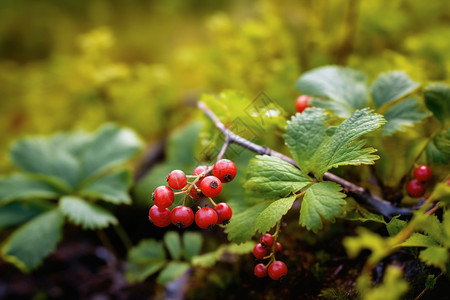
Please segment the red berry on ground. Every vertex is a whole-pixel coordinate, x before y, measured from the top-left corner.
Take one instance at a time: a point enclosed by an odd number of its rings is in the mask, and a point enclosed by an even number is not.
[[[260,278],[264,278],[267,274],[267,269],[265,265],[261,263],[260,263],[255,266],[254,271],[255,276],[259,277]]]
[[[236,175],[237,170],[235,165],[231,160],[225,159],[221,159],[214,164],[213,169],[213,175],[220,179],[222,183],[224,183],[232,181]]]
[[[198,187],[197,185],[198,183],[193,186],[195,187],[192,187],[189,193],[189,194],[193,199],[198,200],[204,197],[203,193],[201,191]]]
[[[228,224],[232,216],[232,210],[230,206],[228,204],[221,202],[216,205],[214,209],[216,212],[218,216],[218,219],[217,224],[221,224],[225,225]]]
[[[269,248],[273,245],[274,239],[274,237],[269,233],[267,233],[262,236],[261,235],[260,241],[263,246]]]
[[[199,166],[195,168],[193,172],[193,175],[197,176],[201,174],[206,171],[208,167],[206,166]],[[201,177],[197,182],[198,185],[200,185],[201,181],[206,177]]]
[[[419,165],[414,171],[414,178],[418,180],[424,182],[430,181],[432,176],[432,172],[430,168],[428,166],[424,165]]]
[[[407,190],[408,194],[412,197],[420,197],[424,195],[426,188],[425,184],[416,179],[412,179],[407,185]]]
[[[168,183],[169,186],[174,189],[181,189],[186,186],[187,182],[187,178],[184,172],[180,170],[172,170],[174,171],[170,172],[166,179]]]
[[[278,252],[282,251],[282,244],[278,242],[277,241],[275,248],[276,249],[273,251]]]
[[[193,223],[194,219],[194,214],[191,208],[182,205],[174,208],[171,213],[171,222],[179,228],[185,228],[189,226]]]
[[[278,280],[283,277],[286,276],[288,269],[287,271],[287,266],[281,261],[276,261],[269,265],[268,271],[269,277],[273,279],[274,280]]]
[[[296,108],[297,112],[302,113],[307,107],[311,107],[311,105],[309,105],[309,100],[310,102],[311,97],[306,95],[302,95],[298,97],[296,101]]]
[[[258,259],[263,259],[266,255],[267,257],[268,252],[267,248],[266,248],[260,243],[259,243],[255,245],[253,251],[253,255]]]
[[[198,210],[195,215],[195,221],[199,228],[206,229],[211,226],[216,224],[218,219],[217,213],[213,209],[208,207],[205,207]]]
[[[208,197],[215,197],[219,195],[222,190],[222,184],[220,180],[217,177],[213,176],[208,176],[203,179],[203,180],[200,185],[200,188],[203,194]]]
[[[159,227],[164,227],[168,226],[171,222],[171,213],[169,209],[165,208],[159,208],[158,206],[154,205],[150,208],[149,213],[149,219],[151,220],[153,224]]]
[[[174,194],[173,190],[169,187],[165,186],[160,186],[155,189],[155,190],[152,196],[152,198],[157,206],[161,208],[166,208],[172,205],[172,204],[174,200]]]

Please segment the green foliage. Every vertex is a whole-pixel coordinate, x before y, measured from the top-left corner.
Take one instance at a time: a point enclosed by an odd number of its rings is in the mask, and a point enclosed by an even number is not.
[[[434,115],[437,120],[444,126],[448,126],[450,123],[450,87],[444,84],[436,83],[428,85],[424,93],[425,101],[427,107]]]
[[[375,108],[378,109],[384,105],[395,101],[411,93],[418,88],[420,84],[412,80],[406,73],[399,71],[394,71],[386,73],[380,74],[371,86],[372,101]]]
[[[15,226],[27,221],[32,218],[50,209],[54,208],[54,205],[45,200],[37,199],[27,200],[8,203],[0,207],[0,228]]]
[[[357,283],[357,289],[363,300],[394,300],[401,299],[401,296],[407,292],[409,288],[408,282],[402,278],[402,270],[398,267],[392,266],[388,266],[385,271],[384,277],[382,283],[374,287],[372,287],[369,274],[365,274],[358,278]]]
[[[355,237],[345,237],[343,241],[343,245],[344,245],[350,258],[354,258],[364,249],[368,249],[372,251],[368,259],[368,263],[374,264],[378,262],[389,254],[391,249],[389,241],[388,241],[381,236],[363,227],[358,227],[356,233],[359,235]]]
[[[173,260],[179,260],[181,255],[181,244],[180,237],[178,233],[174,231],[171,231],[164,235],[164,243],[166,246]]]
[[[219,248],[212,252],[196,256],[193,258],[192,262],[194,266],[209,267],[214,266],[217,262],[221,260],[222,256],[227,255],[241,255],[251,253],[255,245],[255,243],[251,241],[246,242],[239,245],[235,244],[223,245],[219,247]]]
[[[257,230],[263,234],[269,231],[273,227],[274,227],[279,220],[286,214],[291,207],[297,196],[293,195],[291,197],[285,198],[280,199],[273,202],[266,208],[260,213],[256,219],[256,223],[255,225]]]

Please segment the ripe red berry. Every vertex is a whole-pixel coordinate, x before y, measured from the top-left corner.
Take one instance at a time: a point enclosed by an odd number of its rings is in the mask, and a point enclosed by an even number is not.
[[[298,97],[296,101],[296,108],[297,112],[302,113],[307,107],[311,107],[311,105],[309,105],[309,101],[311,98],[311,97],[306,95],[302,95]]]
[[[218,216],[218,219],[217,224],[221,224],[225,225],[228,224],[232,216],[232,210],[230,206],[228,204],[221,202],[216,205],[214,209],[216,212]]]
[[[166,186],[160,186],[158,187],[157,187],[152,195],[152,198],[157,206],[161,208],[166,208],[173,204],[174,198],[174,193],[172,189]]]
[[[260,241],[263,246],[267,248],[269,248],[273,245],[274,239],[274,237],[269,233],[267,233],[262,236],[261,235]]]
[[[254,271],[255,276],[259,277],[260,278],[264,278],[267,274],[267,269],[265,265],[261,263],[260,263],[255,266]]]
[[[407,190],[408,194],[412,197],[420,197],[424,195],[426,188],[425,184],[416,179],[412,179],[407,185]]]
[[[168,226],[171,222],[171,213],[169,209],[165,208],[159,208],[158,206],[154,205],[150,208],[149,213],[149,218],[153,223],[155,225],[159,227],[164,227]]]
[[[197,176],[201,174],[206,171],[208,167],[206,166],[199,166],[195,168],[193,172],[193,175]],[[201,181],[206,177],[201,177],[203,178],[200,178],[197,182],[198,185],[200,185]]]
[[[200,185],[200,188],[203,194],[208,197],[215,197],[219,195],[222,190],[222,184],[220,180],[217,177],[213,176],[208,176],[203,179],[203,180]]]
[[[189,193],[189,194],[193,199],[198,200],[204,197],[203,193],[201,191],[198,187],[196,183],[195,186],[191,188],[190,192]]]
[[[275,248],[276,249],[273,251],[278,252],[282,251],[282,244],[278,242],[277,241]]]
[[[287,266],[281,261],[276,261],[269,265],[268,271],[269,277],[273,279],[274,280],[278,280],[283,277],[286,276],[288,269],[287,271]]]
[[[191,208],[182,205],[174,208],[171,213],[171,222],[179,228],[185,228],[189,226],[193,223],[194,219],[194,214]]]
[[[169,174],[166,178],[167,181],[169,186],[174,189],[181,189],[186,186],[187,182],[187,178],[184,172],[180,170],[173,170],[173,171],[169,173]]]
[[[195,221],[198,226],[203,229],[206,229],[213,225],[217,223],[218,217],[216,211],[211,208],[207,207],[203,207],[196,212],[195,217]]]
[[[253,251],[253,255],[258,259],[263,259],[266,255],[267,257],[268,252],[267,248],[266,248],[260,243],[259,243],[255,245]]]
[[[418,180],[424,182],[430,181],[430,180],[432,176],[432,172],[430,168],[428,166],[424,165],[421,165],[415,169],[414,172],[414,178]]]
[[[222,183],[224,183],[232,181],[236,175],[237,170],[235,164],[230,160],[226,159],[222,159],[218,161],[217,161],[213,167],[213,175],[220,179]]]

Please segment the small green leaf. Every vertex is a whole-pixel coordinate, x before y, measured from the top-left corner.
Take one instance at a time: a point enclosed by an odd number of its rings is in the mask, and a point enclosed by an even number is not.
[[[166,262],[166,256],[164,248],[162,243],[156,241],[151,239],[151,240],[146,239],[141,241],[138,245],[132,248],[128,253],[128,263],[127,267],[126,274],[127,279],[131,282],[142,281],[149,276],[157,272],[162,269]]]
[[[433,113],[436,118],[442,125],[447,126],[450,124],[450,87],[447,85],[439,83],[433,83],[428,85],[424,92],[425,102],[428,109]]]
[[[277,200],[270,204],[267,208],[262,211],[256,219],[256,228],[259,232],[264,233],[268,232],[288,211],[291,207],[297,196],[293,195],[289,197]]]
[[[448,249],[441,247],[436,246],[434,247],[429,247],[421,252],[419,256],[422,261],[429,265],[431,265],[440,268],[443,272],[447,271],[445,266],[449,260],[449,254]]]
[[[321,218],[334,222],[336,216],[340,215],[346,202],[343,198],[345,197],[345,194],[341,193],[342,187],[334,182],[328,181],[316,183],[309,187],[304,196],[301,207],[299,223],[306,228],[315,232],[322,228],[323,224]]]
[[[200,253],[201,248],[203,243],[203,239],[201,234],[194,232],[185,232],[182,237],[184,258],[188,261],[191,261],[192,258]]]
[[[366,300],[394,300],[403,299],[402,297],[408,290],[409,286],[407,281],[403,278],[403,274],[401,268],[396,266],[388,265],[385,271],[382,282],[373,287],[371,281],[369,274],[365,273],[358,278],[357,281],[356,286],[359,294],[364,296],[363,299]]]
[[[228,235],[228,239],[236,243],[242,243],[250,239],[256,232],[256,228],[255,224],[257,216],[270,204],[266,202],[263,202],[250,207],[242,212],[233,216],[228,225],[226,226],[225,231]]]
[[[130,171],[123,171],[115,172],[99,178],[86,186],[80,191],[80,195],[91,197],[98,198],[117,205],[122,204],[131,204],[131,199],[128,193],[128,189],[132,182]]]
[[[418,103],[419,103],[420,99],[414,98],[408,98],[392,106],[384,115],[387,122],[382,128],[382,135],[387,136],[391,135],[399,131],[403,131],[406,129],[403,127],[412,127],[416,123],[420,122],[425,117],[429,116],[429,114],[421,109]]]
[[[73,196],[65,196],[60,199],[59,208],[64,215],[70,221],[76,225],[80,226],[84,229],[98,229],[107,227],[112,224],[114,225],[118,224],[118,220],[110,212],[99,206],[90,203],[81,198]]]
[[[396,235],[402,230],[406,227],[407,223],[406,221],[398,219],[399,218],[395,217],[390,220],[390,221],[386,226],[387,229],[390,236],[394,236]]]
[[[62,237],[62,232],[64,219],[59,210],[55,209],[44,213],[34,218],[22,226],[12,234],[2,246],[1,251],[4,260],[12,263],[25,272],[29,272],[39,266],[47,255],[53,251]]]
[[[181,255],[181,244],[180,237],[178,233],[179,232],[172,231],[168,231],[164,236],[164,242],[173,260],[179,260]]]
[[[0,228],[15,226],[27,221],[32,218],[55,207],[46,200],[34,199],[32,200],[26,200],[18,202],[12,202],[0,207]]]
[[[443,225],[435,214],[430,216],[425,214],[415,213],[413,221],[416,229],[424,231],[427,234],[440,244],[443,245],[448,241]]]
[[[372,98],[374,106],[378,109],[378,108],[387,103],[392,102],[405,96],[411,93],[418,88],[420,84],[412,80],[407,74],[402,71],[391,71],[391,72],[380,74],[373,84],[371,89],[372,91]]]
[[[397,246],[402,247],[426,247],[439,246],[439,242],[438,244],[432,237],[419,233],[413,233],[407,240]]]
[[[41,198],[48,199],[60,197],[61,191],[54,186],[49,183],[33,178],[33,177],[21,174],[16,174],[6,177],[0,177],[0,203],[5,203],[14,200],[26,199]]]
[[[212,267],[226,254],[228,258],[231,255],[241,255],[251,253],[256,243],[253,241],[249,241],[244,243],[239,244],[235,244],[223,245],[214,251],[193,257],[192,262],[193,266],[208,267]]]
[[[165,284],[169,282],[174,280],[185,273],[189,268],[190,267],[188,263],[182,262],[172,261],[161,271],[157,279],[158,284],[164,285]]]

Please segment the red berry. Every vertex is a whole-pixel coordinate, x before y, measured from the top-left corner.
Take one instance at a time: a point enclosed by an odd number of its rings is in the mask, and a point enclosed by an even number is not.
[[[198,210],[195,215],[195,221],[198,226],[203,229],[206,229],[213,225],[217,223],[218,218],[217,214],[214,209],[207,207],[205,207]]]
[[[260,278],[264,278],[267,274],[267,269],[265,265],[261,263],[260,263],[255,266],[254,271],[255,276],[259,277]]]
[[[432,176],[432,172],[430,168],[428,166],[424,165],[421,165],[414,170],[414,175],[415,179],[416,179],[423,182],[430,181],[430,180]]]
[[[310,101],[311,97],[306,95],[302,95],[298,97],[296,101],[296,108],[297,112],[302,113],[307,107],[311,107],[309,104],[309,99]]]
[[[412,179],[407,185],[407,190],[408,194],[412,197],[419,197],[424,195],[426,188],[425,184],[416,179]]]
[[[275,248],[276,249],[273,251],[278,252],[282,251],[282,244],[278,242],[277,241]]]
[[[173,170],[173,171],[169,173],[169,174],[166,178],[167,181],[169,186],[174,189],[181,189],[186,186],[187,182],[187,178],[184,172],[180,170]]]
[[[154,205],[150,208],[149,213],[149,218],[153,223],[155,225],[159,227],[164,227],[168,226],[171,222],[171,213],[169,209],[165,208],[159,208],[158,206]]]
[[[182,205],[174,208],[171,213],[171,222],[179,228],[185,228],[189,226],[193,223],[194,219],[194,214],[191,208]]]
[[[276,261],[269,265],[268,272],[269,276],[274,280],[278,280],[282,277],[286,276],[287,272],[287,268],[285,264],[281,261]]]
[[[258,259],[263,259],[266,255],[267,257],[268,252],[267,248],[266,248],[260,243],[259,243],[255,245],[253,251],[253,255]]]
[[[213,175],[220,179],[222,183],[224,183],[232,181],[236,175],[237,170],[235,164],[230,160],[226,159],[222,159],[218,161],[217,161],[213,167]]]
[[[267,233],[262,236],[261,235],[260,241],[263,246],[269,248],[273,245],[274,239],[274,237],[269,233]]]
[[[195,184],[195,186],[191,188],[190,192],[189,193],[189,194],[193,199],[198,200],[204,197],[203,193],[201,191],[197,186],[197,184]]]
[[[232,216],[232,210],[230,206],[228,204],[221,202],[216,205],[214,209],[216,212],[218,216],[218,224],[222,224],[224,225],[228,224]]]
[[[199,166],[195,168],[193,172],[193,175],[197,176],[201,174],[206,171],[208,167],[206,166]],[[201,177],[197,182],[198,185],[200,185],[201,181],[205,178],[203,177]]]
[[[219,195],[222,190],[222,184],[220,180],[217,177],[213,176],[208,176],[203,179],[203,180],[200,185],[200,188],[203,194],[208,197],[215,197]]]
[[[171,188],[170,188],[166,186],[160,186],[155,189],[155,190],[152,196],[152,198],[157,206],[161,208],[166,208],[173,204],[174,198],[174,193]]]

